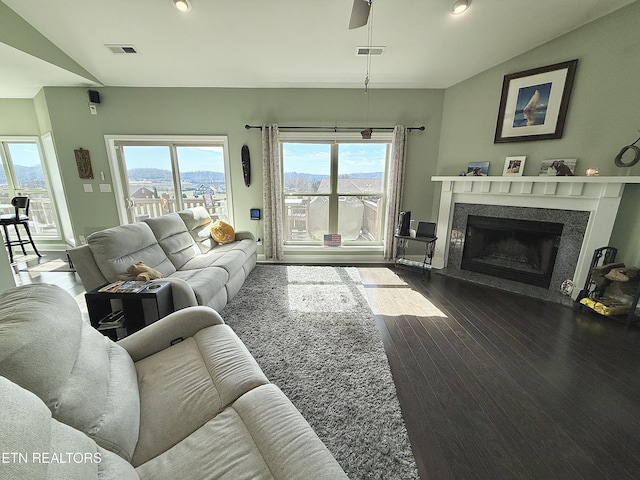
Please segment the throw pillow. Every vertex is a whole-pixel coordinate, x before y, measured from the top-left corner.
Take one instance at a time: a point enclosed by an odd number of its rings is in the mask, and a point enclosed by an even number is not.
[[[221,220],[217,220],[211,227],[211,236],[216,242],[220,244],[224,244],[232,242],[235,240],[235,233],[233,227],[229,224]]]

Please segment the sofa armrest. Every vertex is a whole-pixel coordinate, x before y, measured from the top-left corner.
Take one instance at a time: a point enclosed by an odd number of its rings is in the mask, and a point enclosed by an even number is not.
[[[248,231],[236,231],[235,234],[235,240],[237,241],[245,239],[255,240],[255,237],[253,233]]]
[[[198,303],[193,290],[185,280],[169,276],[161,278],[161,280],[171,282],[173,305],[175,311],[192,306],[197,306]]]
[[[182,339],[190,337],[204,328],[214,325],[224,324],[223,319],[216,311],[208,307],[198,306],[186,308],[175,312],[116,342],[126,350],[135,362],[152,355],[171,346]]]
[[[92,252],[89,246],[85,244],[74,248],[68,249],[67,252],[84,286],[86,291],[90,291],[103,285],[109,282],[107,280],[103,275],[96,262]]]

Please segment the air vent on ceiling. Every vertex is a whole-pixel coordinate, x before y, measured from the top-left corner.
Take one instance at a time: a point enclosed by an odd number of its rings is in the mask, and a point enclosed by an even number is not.
[[[135,54],[139,53],[135,46],[128,44],[104,44],[112,53],[117,54]]]
[[[364,46],[358,46],[356,49],[356,56],[369,56],[367,55],[375,56],[379,56],[383,55],[386,47],[382,46],[370,46],[372,47]]]

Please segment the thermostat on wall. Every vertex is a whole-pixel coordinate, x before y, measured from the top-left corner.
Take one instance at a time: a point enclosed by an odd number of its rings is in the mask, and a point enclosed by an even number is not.
[[[252,208],[251,210],[250,208],[250,219],[253,220],[260,220],[261,218],[261,210],[256,208]]]

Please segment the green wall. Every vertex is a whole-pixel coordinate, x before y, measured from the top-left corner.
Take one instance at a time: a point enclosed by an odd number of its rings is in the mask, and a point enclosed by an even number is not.
[[[39,135],[40,131],[38,127],[38,123],[33,100],[29,99],[0,99],[0,136],[27,135]]]
[[[554,158],[578,158],[577,173],[583,175],[587,167],[598,167],[601,175],[640,175],[640,164],[631,169],[615,167],[613,160],[622,147],[636,140],[640,126],[640,90],[637,83],[640,76],[640,1],[633,4],[456,85],[446,90],[437,171],[439,175],[457,175],[471,161],[490,161],[489,175],[502,175],[505,157],[515,155],[527,155],[524,175],[537,175],[542,160]],[[563,138],[554,140],[497,144],[493,143],[503,78],[507,74],[574,59],[579,60]],[[618,244],[622,260],[636,264],[640,259],[637,254],[637,242],[629,242],[629,238],[640,238],[640,216],[633,206],[638,190],[627,187],[612,239]]]
[[[227,135],[229,139],[235,225],[236,229],[247,229],[261,236],[263,231],[256,231],[256,223],[249,220],[249,208],[262,207],[261,134],[259,130],[245,130],[244,124],[277,123],[281,125],[319,125],[360,126],[364,124],[369,100],[369,126],[390,126],[401,124],[409,126],[426,125],[426,132],[410,132],[407,149],[406,193],[403,208],[414,211],[414,218],[430,220],[433,208],[434,185],[427,180],[436,172],[444,90],[372,90],[367,97],[362,90],[338,89],[231,89],[195,88],[99,88],[102,102],[98,107],[98,115],[91,116],[88,109],[86,89],[76,88],[50,87],[43,89],[76,236],[118,224],[114,195],[110,193],[99,193],[98,184],[111,182],[104,139],[104,134],[154,134]],[[89,150],[96,180],[87,182],[78,178],[73,151],[80,147]],[[252,185],[247,188],[243,182],[240,158],[241,146],[246,143],[252,153]],[[94,193],[84,193],[82,183],[92,183]],[[101,170],[106,174],[106,181],[99,180]]]

